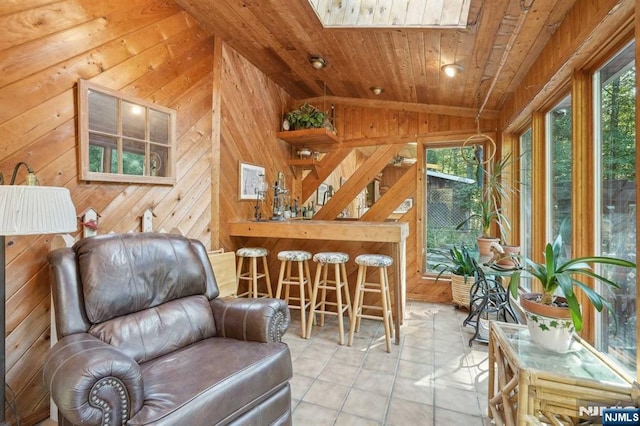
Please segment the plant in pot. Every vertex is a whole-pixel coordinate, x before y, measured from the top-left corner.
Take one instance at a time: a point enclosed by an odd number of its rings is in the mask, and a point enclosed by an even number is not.
[[[283,126],[285,130],[295,130],[327,127],[327,117],[326,113],[307,103],[304,103],[301,107],[285,114],[285,119]]]
[[[476,278],[476,263],[472,253],[464,246],[459,247],[454,246],[448,251],[441,251],[441,254],[447,257],[448,261],[436,265],[431,269],[439,271],[436,281],[445,273],[451,273],[451,285],[454,304],[468,308],[470,304],[470,289]]]
[[[490,247],[492,243],[502,241],[506,233],[510,228],[510,224],[507,217],[503,213],[500,203],[508,200],[511,195],[517,191],[506,179],[504,175],[513,162],[512,154],[510,153],[499,159],[494,158],[486,168],[482,168],[482,175],[487,176],[484,180],[481,192],[480,213],[473,213],[455,228],[460,229],[472,220],[479,220],[481,225],[482,234],[478,239],[478,245],[480,256],[491,256]],[[491,229],[494,222],[497,226],[501,237],[491,235]]]
[[[601,256],[588,256],[567,260],[561,260],[562,246],[562,237],[559,235],[554,242],[546,245],[544,262],[538,263],[523,256],[517,256],[523,261],[523,270],[514,272],[511,276],[509,287],[512,297],[517,298],[521,273],[536,279],[542,285],[542,293],[525,293],[520,296],[520,303],[526,314],[528,327],[533,342],[545,348],[558,352],[565,352],[569,350],[573,332],[582,330],[583,324],[581,308],[574,289],[579,288],[599,312],[605,307],[611,311],[611,305],[607,300],[578,278],[582,277],[595,279],[606,285],[618,288],[618,284],[592,270],[590,263],[632,268],[637,265],[624,259]]]

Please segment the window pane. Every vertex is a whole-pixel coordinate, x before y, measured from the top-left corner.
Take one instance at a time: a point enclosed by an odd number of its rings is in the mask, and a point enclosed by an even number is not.
[[[117,99],[111,96],[91,90],[88,90],[88,97],[89,106],[88,117],[88,122],[89,130],[112,134],[117,134],[117,115]]]
[[[125,101],[122,101],[122,136],[140,139],[145,139],[146,108],[142,107],[139,105]]]
[[[123,153],[122,158],[123,174],[130,175],[144,175],[145,148],[145,144],[140,142],[128,140],[123,140]]]
[[[600,164],[598,178],[601,183],[598,215],[600,219],[599,246],[601,254],[635,261],[636,235],[636,200],[635,185],[636,177],[635,148],[635,86],[634,43],[626,48],[596,73],[594,86],[596,103],[597,132]],[[600,285],[598,290],[607,297],[615,312],[599,315],[598,348],[620,361],[634,371],[636,370],[636,286],[635,271],[627,268],[602,267],[602,272],[610,279],[620,285],[619,290]],[[618,325],[616,331],[615,322],[616,318]]]
[[[558,235],[561,235],[564,247],[561,257],[567,259],[571,257],[571,213],[572,190],[571,121],[571,98],[567,97],[547,114],[549,161],[549,166],[550,175],[549,179],[550,187],[548,192],[551,198],[548,204],[551,208],[548,210],[550,229],[549,241],[554,241]]]
[[[112,149],[115,153],[113,155],[117,155],[117,137],[106,136],[99,134],[89,133],[89,171],[94,172],[117,173],[117,162],[113,163],[115,161],[115,157],[111,155]]]
[[[150,119],[150,135],[149,137],[150,141],[167,144],[169,141],[169,115],[165,113],[151,109],[149,109]]]
[[[433,265],[447,261],[441,253],[450,249],[453,245],[460,246],[464,245],[471,250],[477,252],[476,243],[477,237],[482,234],[481,224],[479,220],[464,221],[469,217],[480,212],[481,188],[478,184],[477,176],[482,176],[481,170],[471,161],[467,162],[461,157],[461,147],[427,149],[426,154],[427,163],[426,168],[426,215],[427,219],[426,230],[427,256],[425,270],[431,272]],[[464,148],[466,159],[474,159],[474,147]],[[464,222],[459,230],[457,227]]]
[[[532,254],[532,193],[531,189],[532,179],[531,171],[532,151],[532,132],[529,128],[520,138],[520,152],[522,153],[520,157],[520,207],[521,213],[520,223],[521,227],[520,232],[520,240],[521,254],[527,257],[531,258]],[[520,285],[527,291],[531,290],[531,280],[522,280]]]

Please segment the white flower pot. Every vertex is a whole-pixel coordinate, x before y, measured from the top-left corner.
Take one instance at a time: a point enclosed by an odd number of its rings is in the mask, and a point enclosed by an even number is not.
[[[574,331],[574,326],[568,308],[558,307],[541,304],[533,300],[537,295],[533,293],[528,293],[521,296],[520,303],[524,310],[531,339],[534,343],[546,349],[553,351],[562,353],[567,352],[570,348]]]

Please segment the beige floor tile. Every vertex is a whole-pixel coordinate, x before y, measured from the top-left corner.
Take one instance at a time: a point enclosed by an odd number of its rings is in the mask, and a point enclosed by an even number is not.
[[[301,425],[328,426],[333,425],[338,414],[337,410],[332,410],[327,408],[301,401],[292,414],[292,423],[295,425]]]
[[[396,353],[390,353],[374,351],[368,353],[363,364],[364,369],[372,370],[380,372],[395,374],[396,369],[398,362],[398,358]]]
[[[334,383],[324,381],[319,379],[314,382],[304,396],[303,401],[306,402],[318,405],[335,410],[340,410],[349,391],[349,387],[338,385]]]
[[[327,359],[322,359],[307,357],[301,355],[293,361],[293,370],[294,374],[301,375],[314,378],[317,377],[321,370],[323,369],[327,362]]]
[[[361,417],[377,421],[383,421],[386,411],[388,397],[377,393],[356,389],[352,389],[350,392],[344,405],[342,411],[351,414]]]
[[[359,349],[353,346],[352,347],[346,346],[339,346],[331,358],[330,363],[333,364],[337,364],[353,366],[357,367],[361,366],[363,362],[366,355],[366,349]]]
[[[392,386],[395,378],[393,374],[382,373],[370,370],[363,369],[359,373],[353,385],[354,388],[372,391],[384,395],[388,395],[391,391]]]
[[[323,369],[318,376],[319,379],[336,384],[339,384],[347,386],[351,386],[360,369],[360,366],[344,365],[332,363],[328,363]]]
[[[392,395],[393,398],[400,398],[429,405],[433,405],[434,395],[434,389],[431,379],[421,380],[402,378],[397,378],[393,386]]]
[[[294,374],[290,382],[291,392],[292,398],[297,399],[301,399],[311,386],[315,379],[310,377]]]
[[[384,423],[364,418],[360,417],[347,413],[341,412],[338,417],[336,421],[335,426],[380,426]]]
[[[435,406],[438,408],[442,408],[476,416],[481,416],[481,413],[476,393],[473,391],[469,391],[451,387],[439,386],[435,390]]]
[[[483,421],[482,417],[474,416],[467,414],[455,411],[448,410],[441,408],[436,407],[435,412],[435,425],[453,425],[476,426],[483,426]]]
[[[414,362],[401,359],[398,366],[397,376],[407,378],[418,380],[422,380],[427,379],[432,377],[434,373],[434,368],[432,363]],[[426,360],[429,354],[426,354],[424,359]]]
[[[390,402],[387,416],[384,424],[387,426],[414,426],[418,425],[423,426],[434,426],[433,414],[434,416],[433,406],[397,398],[392,398]],[[451,425],[441,425],[444,426],[454,426],[453,424]]]

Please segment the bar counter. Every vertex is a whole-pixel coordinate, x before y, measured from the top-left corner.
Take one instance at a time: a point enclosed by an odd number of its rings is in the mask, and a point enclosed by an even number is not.
[[[394,275],[391,281],[394,292],[394,299],[393,310],[395,325],[395,343],[399,345],[400,337],[400,326],[402,322],[406,300],[406,242],[409,232],[409,223],[387,222],[331,221],[297,220],[287,221],[232,221],[228,223],[230,236],[238,237],[311,240],[346,241],[391,243],[391,255],[394,260]]]

